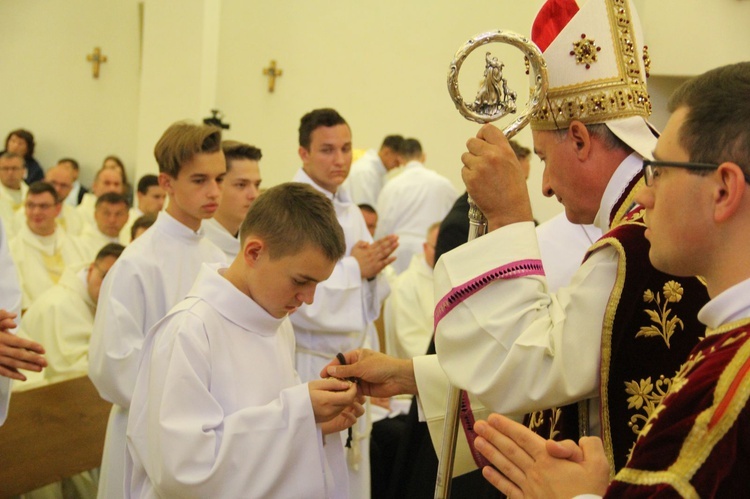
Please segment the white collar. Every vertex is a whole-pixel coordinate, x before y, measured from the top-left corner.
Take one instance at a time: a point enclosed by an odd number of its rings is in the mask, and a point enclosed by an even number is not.
[[[608,232],[610,228],[610,217],[615,206],[626,193],[626,189],[633,179],[642,171],[643,159],[638,153],[633,152],[618,166],[609,181],[602,197],[599,210],[593,223],[604,233]]]
[[[715,329],[727,324],[741,320],[750,318],[750,279],[747,279],[725,290],[702,307],[698,314],[698,319],[710,329]]]

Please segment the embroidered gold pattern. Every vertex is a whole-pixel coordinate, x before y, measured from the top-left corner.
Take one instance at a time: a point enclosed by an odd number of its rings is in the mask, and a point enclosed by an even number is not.
[[[651,102],[645,86],[645,79],[640,65],[641,59],[636,50],[635,30],[631,22],[629,9],[626,0],[606,0],[611,34],[615,49],[616,64],[618,68],[617,75],[607,78],[556,88],[551,88],[547,95],[547,101],[532,117],[532,130],[553,130],[565,128],[575,119],[587,124],[634,116],[648,117],[651,113]],[[596,49],[587,44],[580,49],[583,64],[587,64],[587,69],[597,58]],[[597,103],[589,102],[592,97],[596,97]]]
[[[683,330],[684,324],[681,319],[677,316],[670,317],[672,312],[668,305],[670,303],[676,303],[680,301],[684,292],[680,283],[671,280],[664,284],[662,291],[664,297],[663,304],[660,292],[655,294],[649,288],[644,292],[643,299],[645,303],[655,303],[656,310],[648,309],[644,309],[654,324],[640,328],[634,337],[652,337],[661,336],[669,349],[670,345],[670,339],[676,331],[678,326]]]
[[[647,423],[656,410],[662,400],[669,392],[672,379],[667,379],[662,375],[654,384],[650,377],[636,381],[625,382],[626,392],[631,396],[627,399],[628,405],[628,409],[634,409],[644,412],[631,416],[628,425],[634,433],[639,434],[646,431],[646,425],[642,429],[640,425]]]
[[[644,46],[643,49],[643,54],[642,58],[644,63],[645,73],[646,78],[650,77],[650,71],[651,61],[648,50],[648,46]]]
[[[592,63],[597,62],[597,52],[601,51],[601,47],[597,46],[594,40],[587,38],[585,34],[581,34],[581,40],[573,43],[574,48],[571,50],[570,55],[575,57],[576,63],[585,65],[586,69],[590,69]]]
[[[550,409],[551,414],[550,419],[550,430],[547,439],[554,439],[560,432],[556,428],[562,413],[560,408],[555,407]],[[544,423],[544,411],[535,411],[530,414],[528,427],[533,431],[535,431],[541,427]]]

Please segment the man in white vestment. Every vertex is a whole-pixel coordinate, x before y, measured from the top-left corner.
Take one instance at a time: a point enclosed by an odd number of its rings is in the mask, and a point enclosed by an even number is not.
[[[3,276],[0,280],[0,426],[6,421],[11,390],[11,380],[25,381],[26,377],[17,369],[33,370],[39,372],[46,365],[46,361],[42,355],[44,351],[43,347],[35,342],[20,338],[15,335],[17,322],[21,311],[21,291],[15,267],[8,249],[8,244],[2,221],[0,219],[0,272]]]
[[[376,238],[392,233],[399,237],[399,246],[394,255],[396,259],[392,266],[399,275],[409,266],[412,256],[421,254],[424,236],[431,224],[442,221],[451,208],[457,196],[456,190],[448,179],[424,166],[425,155],[418,140],[411,138],[403,140],[399,153],[405,165],[401,174],[387,183],[382,190],[378,199],[376,208],[379,218],[376,233]]]
[[[156,144],[155,155],[160,170],[159,181],[169,197],[167,209],[159,213],[156,223],[138,239],[129,245],[107,275],[102,287],[90,345],[89,362],[89,376],[103,398],[113,403],[107,430],[98,497],[110,499],[122,497],[124,493],[124,466],[126,451],[125,435],[129,408],[141,355],[142,345],[146,332],[186,295],[203,262],[225,262],[224,253],[204,237],[200,227],[202,220],[214,215],[220,198],[220,183],[225,171],[224,157],[220,148],[222,132],[218,128],[179,122],[169,127]]]
[[[92,226],[87,224],[80,236],[73,239],[79,247],[81,252],[84,256],[85,261],[89,262],[93,260],[101,249],[109,243],[120,243],[120,235],[124,226],[128,223],[129,211],[127,201],[123,195],[109,192],[97,197],[94,214],[96,226]]]
[[[48,365],[43,373],[46,382],[53,383],[88,374],[88,359],[89,343],[93,328],[96,308],[103,279],[122,252],[124,247],[117,243],[109,243],[100,249],[92,262],[71,266],[66,269],[58,283],[40,296],[36,302],[27,310],[22,319],[20,334],[45,346]]]
[[[342,185],[348,192],[353,202],[358,205],[365,204],[375,207],[380,193],[386,182],[388,172],[392,171],[401,164],[399,152],[403,137],[399,135],[388,135],[384,140],[379,150],[371,149],[366,151],[364,155],[352,163],[348,177]]]
[[[76,209],[85,223],[95,227],[94,212],[97,198],[102,195],[108,192],[123,194],[124,190],[123,179],[122,174],[120,169],[111,167],[102,167],[96,172],[91,191],[85,194]]]
[[[58,226],[65,230],[69,236],[78,236],[82,231],[85,223],[75,208],[66,202],[69,197],[70,197],[75,177],[74,173],[76,170],[72,167],[70,162],[75,160],[68,158],[60,159],[57,164],[45,172],[45,181],[53,185],[57,192],[62,204],[61,212],[57,219]]]
[[[23,181],[26,170],[23,157],[15,153],[5,152],[0,157],[0,220],[2,220],[9,238],[13,236],[15,232],[15,223],[14,214],[20,211],[28,189],[27,184]]]
[[[642,161],[651,155],[657,141],[646,120],[651,110],[645,84],[640,26],[632,2],[624,1],[624,7],[611,0],[589,0],[580,7],[574,2],[564,2],[569,10],[563,13],[556,2],[545,3],[533,31],[545,53],[550,77],[549,99],[562,109],[571,101],[597,97],[602,79],[612,77],[621,92],[640,96],[629,102],[629,108],[614,106],[599,114],[580,107],[572,116],[546,112],[531,118],[535,151],[545,163],[543,192],[562,201],[569,221],[576,223],[593,223],[609,235],[598,241],[567,287],[551,295],[545,281],[523,172],[501,131],[488,124],[467,145],[462,173],[469,192],[489,221],[489,233],[442,256],[435,269],[437,366],[433,357],[416,357],[411,365],[392,363],[393,371],[378,374],[377,383],[396,375],[406,388],[418,392],[434,441],[440,445],[445,399],[439,380],[447,373],[453,383],[472,394],[490,410],[519,417],[524,413],[554,408],[553,416],[565,412],[561,406],[577,409],[579,426],[566,428],[603,436],[612,470],[621,468],[637,435],[629,421],[642,417],[644,409],[627,404],[629,382],[671,376],[696,342],[701,329],[696,319],[697,309],[708,298],[704,286],[695,278],[678,278],[657,272],[648,262],[638,211],[631,212],[635,193],[642,184]],[[680,297],[670,300],[668,315],[679,324],[679,334],[660,331],[648,343],[638,331],[649,328],[655,303],[654,290],[666,300],[673,286],[679,286]],[[581,33],[598,42],[597,61],[588,69],[570,56],[570,43],[581,41]],[[460,464],[474,440],[471,425],[466,425],[459,440]],[[560,420],[535,412],[531,425],[550,425],[554,435]],[[358,376],[358,370],[347,366],[328,370],[333,376]],[[617,77],[627,64],[633,65],[634,78]],[[624,36],[611,30],[617,20],[623,20]],[[464,470],[476,466],[474,459],[467,459]]]
[[[23,296],[22,303],[23,310],[28,309],[37,297],[56,284],[67,266],[83,262],[85,258],[79,248],[67,234],[56,226],[56,218],[62,208],[54,187],[44,181],[38,181],[29,186],[24,206],[26,222],[10,242],[10,251],[17,268]]]
[[[432,337],[434,308],[433,271],[435,255],[435,247],[441,222],[436,222],[428,229],[421,254],[413,256],[408,268],[391,283],[391,292],[384,304],[384,322],[387,354],[398,358],[409,359],[426,353]]]
[[[240,226],[248,210],[260,193],[259,189],[261,182],[259,162],[262,156],[261,150],[253,146],[236,141],[223,141],[222,146],[227,165],[227,172],[222,182],[222,196],[217,210],[212,218],[204,220],[202,226],[208,239],[218,246],[226,255],[228,261],[232,261],[241,248],[238,236]]]
[[[153,215],[154,219],[163,208],[166,200],[166,193],[163,188],[159,185],[158,176],[153,174],[145,174],[139,179],[136,190],[137,206],[130,208],[127,222],[120,232],[120,240],[122,244],[126,244],[132,240],[132,227],[136,220],[144,215]]]
[[[352,159],[351,132],[345,120],[334,109],[317,109],[302,117],[299,130],[299,154],[303,165],[292,180],[309,184],[331,199],[346,240],[346,256],[338,261],[330,278],[317,287],[314,304],[304,305],[291,317],[297,343],[296,362],[297,371],[304,382],[318,379],[321,368],[340,352],[366,345],[378,348],[377,334],[373,322],[379,315],[382,297],[378,293],[378,288],[388,285],[380,271],[394,260],[391,256],[398,243],[396,236],[389,236],[373,242],[357,205],[351,202],[347,192],[340,188],[348,174]],[[369,426],[366,418],[362,418],[354,428],[348,456],[350,464],[350,498],[369,497],[370,491],[369,448]]]
[[[356,385],[346,380],[313,380],[303,385],[294,368],[294,334],[288,318],[302,303],[312,304],[316,287],[329,276],[345,250],[344,236],[329,200],[307,184],[289,183],[272,188],[255,202],[241,226],[242,252],[229,264],[204,265],[189,295],[149,332],[144,345],[143,363],[138,374],[128,426],[128,476],[127,497],[303,498],[349,498],[345,458],[338,432],[351,426],[364,410],[356,394]]]

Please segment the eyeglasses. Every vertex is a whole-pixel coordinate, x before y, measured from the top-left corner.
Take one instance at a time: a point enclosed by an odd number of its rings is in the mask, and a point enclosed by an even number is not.
[[[644,159],[643,162],[643,173],[646,186],[652,186],[655,176],[658,176],[658,171],[655,171],[656,168],[669,167],[673,167],[682,168],[694,171],[703,171],[716,170],[720,165],[716,164],[704,163],[685,162],[655,161]],[[750,183],[750,176],[743,172],[744,177],[747,183]]]
[[[25,168],[23,167],[0,167],[0,171],[5,172],[3,173],[10,172],[16,172],[21,171]]]

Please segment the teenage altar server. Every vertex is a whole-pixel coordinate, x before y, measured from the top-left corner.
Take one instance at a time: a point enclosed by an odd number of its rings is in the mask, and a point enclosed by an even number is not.
[[[312,304],[316,286],[329,277],[345,250],[344,235],[329,201],[307,184],[291,183],[272,188],[254,203],[241,227],[242,250],[229,266],[204,264],[190,294],[150,331],[144,346],[143,363],[137,379],[128,426],[129,470],[128,497],[173,497],[348,498],[347,473],[342,444],[337,432],[351,426],[364,411],[356,396],[356,385],[346,380],[315,380],[302,385],[294,369],[294,334],[288,316],[304,303]]]
[[[393,261],[390,255],[398,245],[396,236],[388,236],[373,242],[358,206],[351,201],[346,190],[340,187],[348,175],[352,160],[351,131],[343,117],[334,109],[316,109],[302,116],[299,129],[299,155],[303,164],[293,180],[309,184],[332,201],[339,222],[343,229],[346,242],[346,255],[338,261],[331,276],[317,288],[314,304],[304,305],[291,317],[297,342],[296,365],[301,378],[306,381],[318,379],[320,370],[339,352],[365,345],[378,346],[377,334],[373,322],[379,315],[382,297],[377,291],[388,284],[380,271]],[[370,497],[369,446],[369,427],[366,416],[353,429],[353,437],[349,451],[351,497]]]
[[[124,464],[126,452],[125,434],[129,407],[146,332],[187,294],[203,262],[225,262],[224,253],[204,237],[200,228],[202,220],[213,215],[220,197],[220,183],[225,171],[224,156],[220,148],[221,132],[218,128],[181,122],[169,127],[156,144],[155,155],[160,171],[159,180],[169,197],[168,209],[159,213],[156,223],[126,249],[103,283],[90,346],[89,375],[102,397],[114,404],[108,423],[98,498],[118,498],[124,495]]]
[[[240,243],[238,235],[241,224],[248,210],[260,193],[261,176],[259,166],[259,161],[262,156],[261,150],[253,146],[236,141],[222,141],[222,148],[226,159],[227,171],[222,183],[222,194],[220,203],[213,217],[203,221],[202,226],[208,239],[218,246],[226,254],[228,262],[233,260],[240,250]]]

